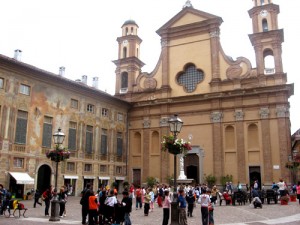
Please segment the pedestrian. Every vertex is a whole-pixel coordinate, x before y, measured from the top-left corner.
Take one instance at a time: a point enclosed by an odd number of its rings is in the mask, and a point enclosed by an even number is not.
[[[150,205],[150,212],[153,212],[154,210],[154,204],[156,197],[155,199],[155,194],[152,188],[150,188],[149,191],[149,195],[151,196]]]
[[[124,225],[131,225],[130,214],[132,210],[132,198],[129,198],[129,194],[128,191],[123,191],[123,195],[122,204],[124,208]]]
[[[104,205],[107,196],[105,187],[102,187],[102,190],[99,192],[98,197],[98,206],[99,204],[98,208],[99,220],[99,224],[102,225],[103,225],[103,223],[104,217],[103,219],[105,212],[105,203]]]
[[[108,197],[106,198],[104,203],[106,207],[105,210],[105,216],[107,220],[108,218],[109,222],[115,222],[113,221],[114,219],[115,211],[115,207],[118,202],[113,190],[112,188],[109,192]]]
[[[202,225],[208,225],[209,220],[208,215],[209,215],[208,206],[211,201],[210,198],[210,197],[206,192],[208,191],[205,189],[203,189],[202,193],[199,198],[198,202],[201,206],[202,223]]]
[[[89,202],[88,219],[88,224],[90,225],[94,225],[98,224],[98,204],[97,197],[96,197],[94,192],[92,192],[92,193],[89,197]]]
[[[187,219],[186,210],[187,202],[186,204],[185,194],[183,189],[180,189],[179,191],[179,195],[177,201],[177,202],[179,205],[179,224],[182,225],[187,225]]]
[[[186,194],[186,199],[188,206],[187,216],[189,217],[193,217],[193,210],[195,201],[195,197],[192,190],[189,190],[187,196]]]
[[[49,216],[50,200],[51,202],[52,196],[52,191],[51,193],[52,186],[51,186],[45,190],[42,195],[42,199],[44,200],[45,204],[45,216]]]
[[[151,188],[150,188],[146,190],[146,193],[144,199],[144,216],[148,216],[150,207],[150,204],[152,197],[150,193],[152,192]]]
[[[36,204],[38,204],[42,206],[42,204],[43,203],[39,202],[40,197],[41,199],[41,194],[37,188],[34,195],[34,202],[33,207],[36,208]]]
[[[62,188],[61,186],[60,191],[58,194],[58,198],[60,207],[59,214],[60,218],[63,218],[65,211],[66,204],[67,200],[67,195],[63,186]]]
[[[87,183],[85,188],[81,193],[81,198],[80,203],[82,206],[82,211],[81,209],[82,215],[82,224],[84,225],[86,224],[86,220],[88,215],[89,205],[89,197],[93,194],[91,188],[91,184],[89,183]]]
[[[139,185],[138,187],[137,185],[137,188],[135,192],[136,200],[136,211],[139,207],[141,210],[142,206],[142,190]]]
[[[159,185],[158,188],[158,192],[157,203],[159,207],[162,207],[162,200],[164,192],[162,185]]]
[[[284,181],[282,180],[284,179],[280,179],[280,180],[277,184],[279,188],[280,196],[281,198],[283,196],[286,189],[286,185]]]
[[[299,201],[299,205],[300,203],[300,181],[298,181],[298,184],[296,188],[297,198]]]
[[[214,209],[214,203],[213,205],[211,201],[208,206],[209,216],[209,225],[214,225],[214,217],[213,213]]]
[[[170,212],[171,198],[170,200],[169,190],[165,190],[164,193],[162,200],[163,214],[163,220],[162,225],[168,225],[169,222]]]

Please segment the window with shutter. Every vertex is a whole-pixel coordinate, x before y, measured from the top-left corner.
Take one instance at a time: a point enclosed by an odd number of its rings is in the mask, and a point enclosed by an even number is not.
[[[92,154],[90,153],[92,153],[93,141],[93,127],[91,126],[87,126],[86,131],[86,153]]]
[[[69,129],[68,144],[68,150],[71,150],[75,151],[76,149],[76,140],[77,128],[77,124],[74,122],[70,122],[69,125]]]
[[[18,112],[16,124],[15,142],[15,143],[20,144],[26,144],[27,126],[28,116],[28,112],[22,111],[19,110]]]
[[[50,117],[44,117],[43,132],[42,146],[44,147],[51,148],[52,132],[52,118]]]
[[[102,129],[101,140],[101,150],[100,154],[106,155],[107,153],[107,131],[106,129]]]
[[[117,136],[117,154],[118,156],[122,156],[123,151],[122,148],[123,142],[122,137],[122,133],[119,133],[118,131]]]

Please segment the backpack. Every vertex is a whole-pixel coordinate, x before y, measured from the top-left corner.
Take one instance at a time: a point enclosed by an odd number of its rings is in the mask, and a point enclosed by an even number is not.
[[[137,189],[136,192],[136,197],[141,197],[141,189]]]

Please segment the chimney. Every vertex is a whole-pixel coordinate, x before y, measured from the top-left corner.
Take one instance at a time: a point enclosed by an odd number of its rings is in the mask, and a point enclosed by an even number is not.
[[[14,51],[14,59],[20,61],[21,61],[22,51],[18,49]]]
[[[64,77],[65,75],[65,68],[66,67],[63,66],[59,67],[59,76],[60,76]]]
[[[92,87],[96,88],[97,90],[98,88],[98,82],[99,78],[97,77],[93,77]]]
[[[82,75],[82,83],[87,84],[87,75]]]

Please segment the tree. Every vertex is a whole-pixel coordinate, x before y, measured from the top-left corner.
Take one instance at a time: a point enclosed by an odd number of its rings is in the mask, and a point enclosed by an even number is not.
[[[233,177],[234,176],[230,175],[227,174],[226,176],[222,176],[221,179],[221,183],[223,187],[226,185],[226,182],[232,182],[233,178]]]
[[[214,184],[215,186],[216,181],[216,177],[212,175],[207,175],[206,177],[205,175],[205,180],[208,185],[208,187],[211,187],[209,188],[213,187]]]
[[[146,184],[147,182],[148,187],[153,187],[154,185],[155,183],[156,185],[156,179],[153,177],[147,177],[146,180]]]

